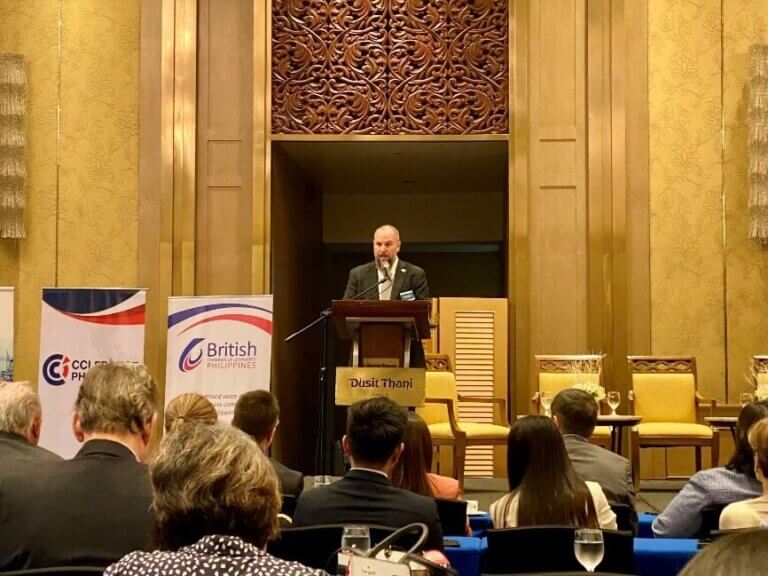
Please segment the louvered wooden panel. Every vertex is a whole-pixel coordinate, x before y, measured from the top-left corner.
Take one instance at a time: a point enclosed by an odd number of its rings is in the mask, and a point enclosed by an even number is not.
[[[440,298],[440,352],[451,355],[459,393],[467,395],[508,398],[507,377],[507,300],[501,299]],[[465,476],[489,477],[503,474],[504,467],[503,458],[495,455],[492,447],[472,447],[467,450]],[[493,423],[493,406],[489,404],[477,404],[461,403],[459,407],[459,420],[470,422]]]

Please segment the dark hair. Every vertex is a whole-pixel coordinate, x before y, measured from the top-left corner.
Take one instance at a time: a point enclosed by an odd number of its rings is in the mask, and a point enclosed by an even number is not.
[[[433,451],[431,434],[424,420],[417,413],[409,412],[406,429],[403,437],[404,447],[403,451],[391,474],[391,481],[394,486],[425,496],[435,497],[428,480],[427,474],[430,470],[432,465]]]
[[[739,414],[736,429],[736,443],[735,451],[726,465],[727,469],[739,472],[751,478],[755,478],[754,469],[754,453],[750,445],[748,436],[750,428],[758,421],[764,418],[768,417],[768,402],[762,401],[745,405]]]
[[[348,411],[346,433],[349,442],[352,457],[360,462],[374,464],[384,464],[402,441],[407,424],[407,411],[386,397],[375,397],[370,399],[354,403],[350,406]]]
[[[554,398],[551,407],[552,414],[557,416],[562,434],[576,434],[588,439],[592,434],[597,423],[598,407],[594,397],[582,390],[571,388],[560,391]]]
[[[681,572],[679,576],[768,576],[768,531],[761,529],[741,531],[723,537],[708,545],[691,559]]]
[[[561,525],[599,528],[596,512],[590,492],[586,485],[577,475],[568,457],[562,437],[553,421],[548,416],[526,416],[515,423],[511,428],[508,440],[507,466],[510,492],[504,502],[501,517],[506,518],[514,493],[519,494],[517,526],[546,525]]]
[[[265,439],[277,422],[279,415],[279,407],[276,397],[268,391],[262,390],[256,390],[244,393],[238,399],[235,406],[232,425],[248,434],[257,441]]]

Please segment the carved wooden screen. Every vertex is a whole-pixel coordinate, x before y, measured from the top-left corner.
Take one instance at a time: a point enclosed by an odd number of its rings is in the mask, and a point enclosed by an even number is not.
[[[508,3],[494,0],[276,0],[273,5],[272,128],[274,133],[345,134],[437,134],[506,133],[508,129]]]

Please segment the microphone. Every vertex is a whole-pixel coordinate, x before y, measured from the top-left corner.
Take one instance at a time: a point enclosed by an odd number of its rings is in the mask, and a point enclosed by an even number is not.
[[[378,281],[374,284],[360,292],[354,295],[350,300],[356,300],[367,294],[380,285],[390,280],[386,274],[385,277]]]
[[[391,281],[391,275],[390,270],[388,266],[383,266],[379,269],[382,271],[384,277],[383,281]]]

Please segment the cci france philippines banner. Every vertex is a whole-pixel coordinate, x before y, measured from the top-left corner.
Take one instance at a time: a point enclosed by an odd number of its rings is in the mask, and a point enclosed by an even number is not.
[[[13,344],[14,318],[14,288],[10,287],[0,287],[0,381],[13,381],[13,373],[14,351]]]
[[[244,392],[256,389],[270,390],[273,301],[271,295],[234,297],[170,297],[169,303],[166,385],[166,403],[181,393],[196,392],[208,398],[215,406],[221,423],[231,422],[236,400]]]
[[[121,361],[143,362],[146,291],[135,289],[44,289],[41,318],[39,393],[43,412],[43,422],[40,445],[66,458],[72,457],[80,447],[72,431],[72,414],[80,384],[90,366],[112,360]]]

